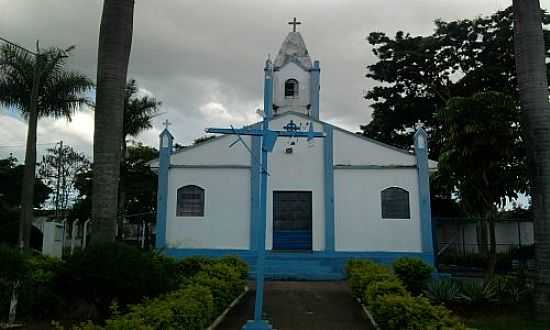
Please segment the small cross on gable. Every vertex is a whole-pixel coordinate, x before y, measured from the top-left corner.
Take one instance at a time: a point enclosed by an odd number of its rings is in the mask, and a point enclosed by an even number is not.
[[[163,124],[165,127],[165,129],[168,129],[169,125],[173,124],[169,122],[167,118],[163,123]]]
[[[293,32],[296,32],[296,26],[302,24],[302,23],[297,21],[296,16],[295,18],[294,16],[293,21],[287,23],[290,25],[293,25]]]

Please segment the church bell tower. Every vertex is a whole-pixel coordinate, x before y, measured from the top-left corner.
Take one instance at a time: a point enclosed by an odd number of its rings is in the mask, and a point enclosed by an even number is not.
[[[319,61],[312,62],[304,41],[300,33],[296,31],[296,26],[302,23],[295,19],[288,23],[293,26],[293,30],[289,32],[282,44],[274,63],[274,71],[273,75],[274,83],[274,114],[277,115],[288,111],[292,111],[304,114],[318,120],[319,118],[319,106],[320,72]]]

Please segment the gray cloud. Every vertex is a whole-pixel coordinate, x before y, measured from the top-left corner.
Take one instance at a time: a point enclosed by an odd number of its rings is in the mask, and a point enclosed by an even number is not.
[[[370,109],[361,95],[374,84],[365,78],[365,66],[374,62],[370,45],[364,40],[370,31],[382,31],[392,34],[401,29],[416,34],[427,34],[433,30],[433,21],[438,18],[449,20],[488,14],[508,6],[512,1],[500,0],[307,0],[303,1],[225,0],[189,0],[185,1],[159,0],[152,1],[136,0],[133,42],[129,76],[137,79],[141,87],[150,92],[163,102],[162,111],[168,113],[155,119],[155,127],[138,138],[148,144],[156,145],[162,121],[167,118],[174,124],[170,127],[179,143],[189,143],[195,138],[204,134],[202,129],[211,125],[245,124],[257,119],[254,110],[262,105],[263,64],[268,54],[275,54],[289,29],[286,22],[295,16],[304,23],[299,28],[313,58],[321,60],[321,118],[354,131],[370,120]],[[76,45],[76,50],[68,65],[95,78],[97,47],[102,0],[0,0],[0,34],[31,48],[35,39],[40,39],[42,47]],[[40,123],[39,143],[63,139],[72,142],[87,153],[91,152],[91,113],[85,111],[72,123],[49,120]],[[0,145],[24,144],[25,128],[24,122],[0,112]],[[542,7],[549,8],[550,0],[543,0]],[[7,148],[0,147],[0,157],[5,155]]]

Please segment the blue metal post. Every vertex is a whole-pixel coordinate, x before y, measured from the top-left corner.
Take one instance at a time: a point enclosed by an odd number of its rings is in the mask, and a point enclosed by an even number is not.
[[[423,128],[419,127],[414,136],[415,153],[417,162],[418,180],[421,231],[422,245],[422,253],[434,263],[434,254],[432,230],[430,195],[428,148],[428,138],[427,134]]]
[[[159,161],[158,186],[157,207],[156,230],[156,240],[155,245],[156,249],[163,249],[166,245],[166,232],[167,210],[168,182],[168,174],[173,142],[173,137],[167,129],[164,129],[160,135],[159,154],[160,154]]]
[[[250,250],[257,250],[257,234],[258,218],[260,198],[260,174],[261,140],[261,136],[251,136],[251,167],[250,190],[251,194],[250,199],[251,204],[250,217]]]
[[[324,176],[325,222],[325,249],[327,253],[331,253],[335,251],[335,222],[334,199],[334,179],[333,156],[333,127],[327,124],[324,124],[324,128],[325,138],[323,142],[324,148]]]
[[[317,120],[319,120],[320,95],[320,66],[319,61],[316,60],[312,69],[311,70],[311,109],[311,117]]]
[[[267,197],[268,189],[267,185],[268,175],[268,148],[266,145],[266,137],[264,134],[262,138],[260,188],[260,205],[258,217],[258,221],[255,226],[257,230],[256,239],[257,258],[256,267],[256,292],[254,321],[246,324],[242,329],[250,330],[273,329],[266,321],[262,320],[262,316],[264,295],[264,283],[266,224],[267,218]],[[262,128],[265,133],[269,130],[269,122],[272,117],[273,93],[273,69],[271,61],[268,59],[264,70],[265,74],[264,85],[264,116],[262,124]]]

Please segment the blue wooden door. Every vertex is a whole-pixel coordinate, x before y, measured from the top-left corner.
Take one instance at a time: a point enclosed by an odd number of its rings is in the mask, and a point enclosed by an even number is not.
[[[273,250],[297,251],[312,250],[312,193],[309,191],[275,191],[273,194]]]

